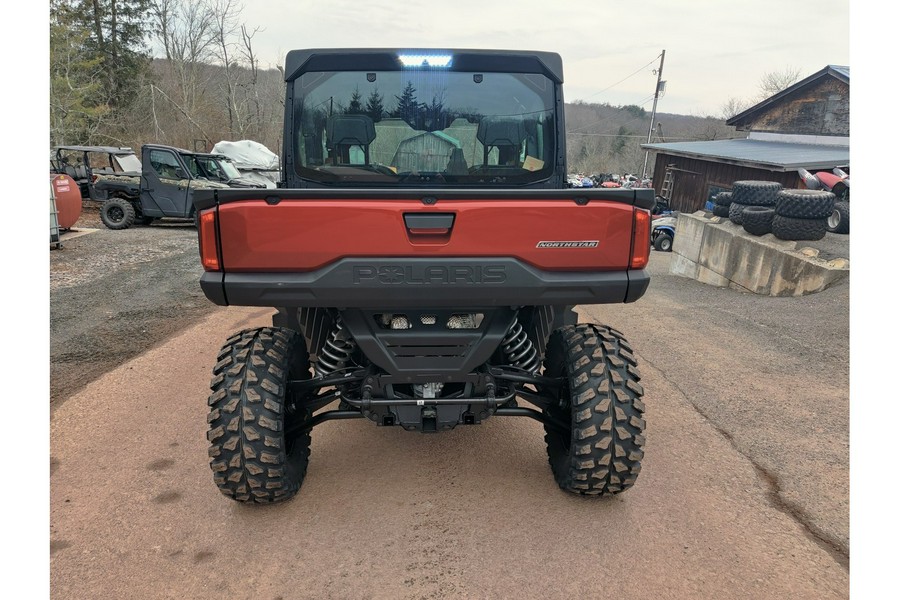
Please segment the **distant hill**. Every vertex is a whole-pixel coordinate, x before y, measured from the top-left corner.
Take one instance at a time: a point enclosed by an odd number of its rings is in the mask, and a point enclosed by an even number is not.
[[[616,106],[575,101],[566,105],[567,159],[569,171],[587,174],[612,173],[639,173],[643,167],[645,152],[639,145],[646,143],[650,124],[650,112],[636,105]],[[722,139],[742,136],[736,135],[733,127],[726,126],[724,120],[710,117],[699,117],[666,113],[657,113],[651,142],[660,142]],[[648,166],[648,175],[653,163],[652,156]]]

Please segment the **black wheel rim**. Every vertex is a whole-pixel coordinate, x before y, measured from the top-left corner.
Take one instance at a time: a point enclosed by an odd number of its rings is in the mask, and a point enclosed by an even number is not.
[[[122,221],[124,218],[124,212],[121,208],[117,206],[113,206],[108,209],[107,214],[108,218],[112,221],[117,223]]]

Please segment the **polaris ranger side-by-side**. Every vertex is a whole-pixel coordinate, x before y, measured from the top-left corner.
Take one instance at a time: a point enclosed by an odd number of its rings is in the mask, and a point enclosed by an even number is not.
[[[640,471],[644,443],[643,392],[634,352],[621,332],[603,324],[577,323],[574,305],[634,302],[647,290],[653,189],[567,188],[561,57],[555,53],[482,50],[294,50],[287,55],[282,185],[277,189],[196,191],[203,291],[217,305],[276,307],[273,326],[240,331],[226,340],[213,370],[208,420],[210,463],[219,491],[241,502],[264,503],[288,499],[299,491],[310,456],[310,430],[328,420],[360,418],[413,431],[436,432],[478,424],[492,416],[530,417],[543,424],[551,471],[562,490],[589,495],[615,494],[632,486]]]
[[[141,147],[141,172],[97,174],[93,181],[94,198],[104,202],[100,209],[101,220],[108,228],[116,230],[125,229],[136,223],[147,225],[157,218],[195,219],[193,193],[199,189],[222,189],[230,187],[218,181],[210,181],[197,157],[206,155],[164,145],[148,144]]]
[[[128,175],[139,176],[141,168],[141,163],[131,148],[125,147],[95,146],[57,146],[51,151],[50,168],[50,173],[65,174],[71,177],[79,187],[82,198],[92,200],[96,199],[93,185],[95,180],[101,176],[118,175]]]
[[[242,188],[265,189],[265,185],[252,180],[244,176],[237,168],[234,162],[228,157],[224,155],[211,153],[198,153],[193,155],[196,161],[202,170],[202,175],[211,181],[219,182],[233,188]]]

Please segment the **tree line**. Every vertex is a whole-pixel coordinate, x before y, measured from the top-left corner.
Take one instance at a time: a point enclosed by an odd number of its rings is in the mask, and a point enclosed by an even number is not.
[[[236,0],[50,0],[50,145],[74,144],[139,146],[149,141],[190,148],[205,148],[221,139],[254,139],[277,151],[282,142],[283,78],[280,70],[262,68],[252,42],[260,30],[242,22],[243,5]]]

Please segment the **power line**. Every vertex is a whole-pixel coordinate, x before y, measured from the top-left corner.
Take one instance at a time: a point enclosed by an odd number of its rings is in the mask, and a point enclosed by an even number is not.
[[[609,90],[637,74],[642,71],[647,67],[655,63],[659,55],[648,63],[637,70],[633,73],[621,80],[604,89],[587,96],[587,99],[597,95]]]

